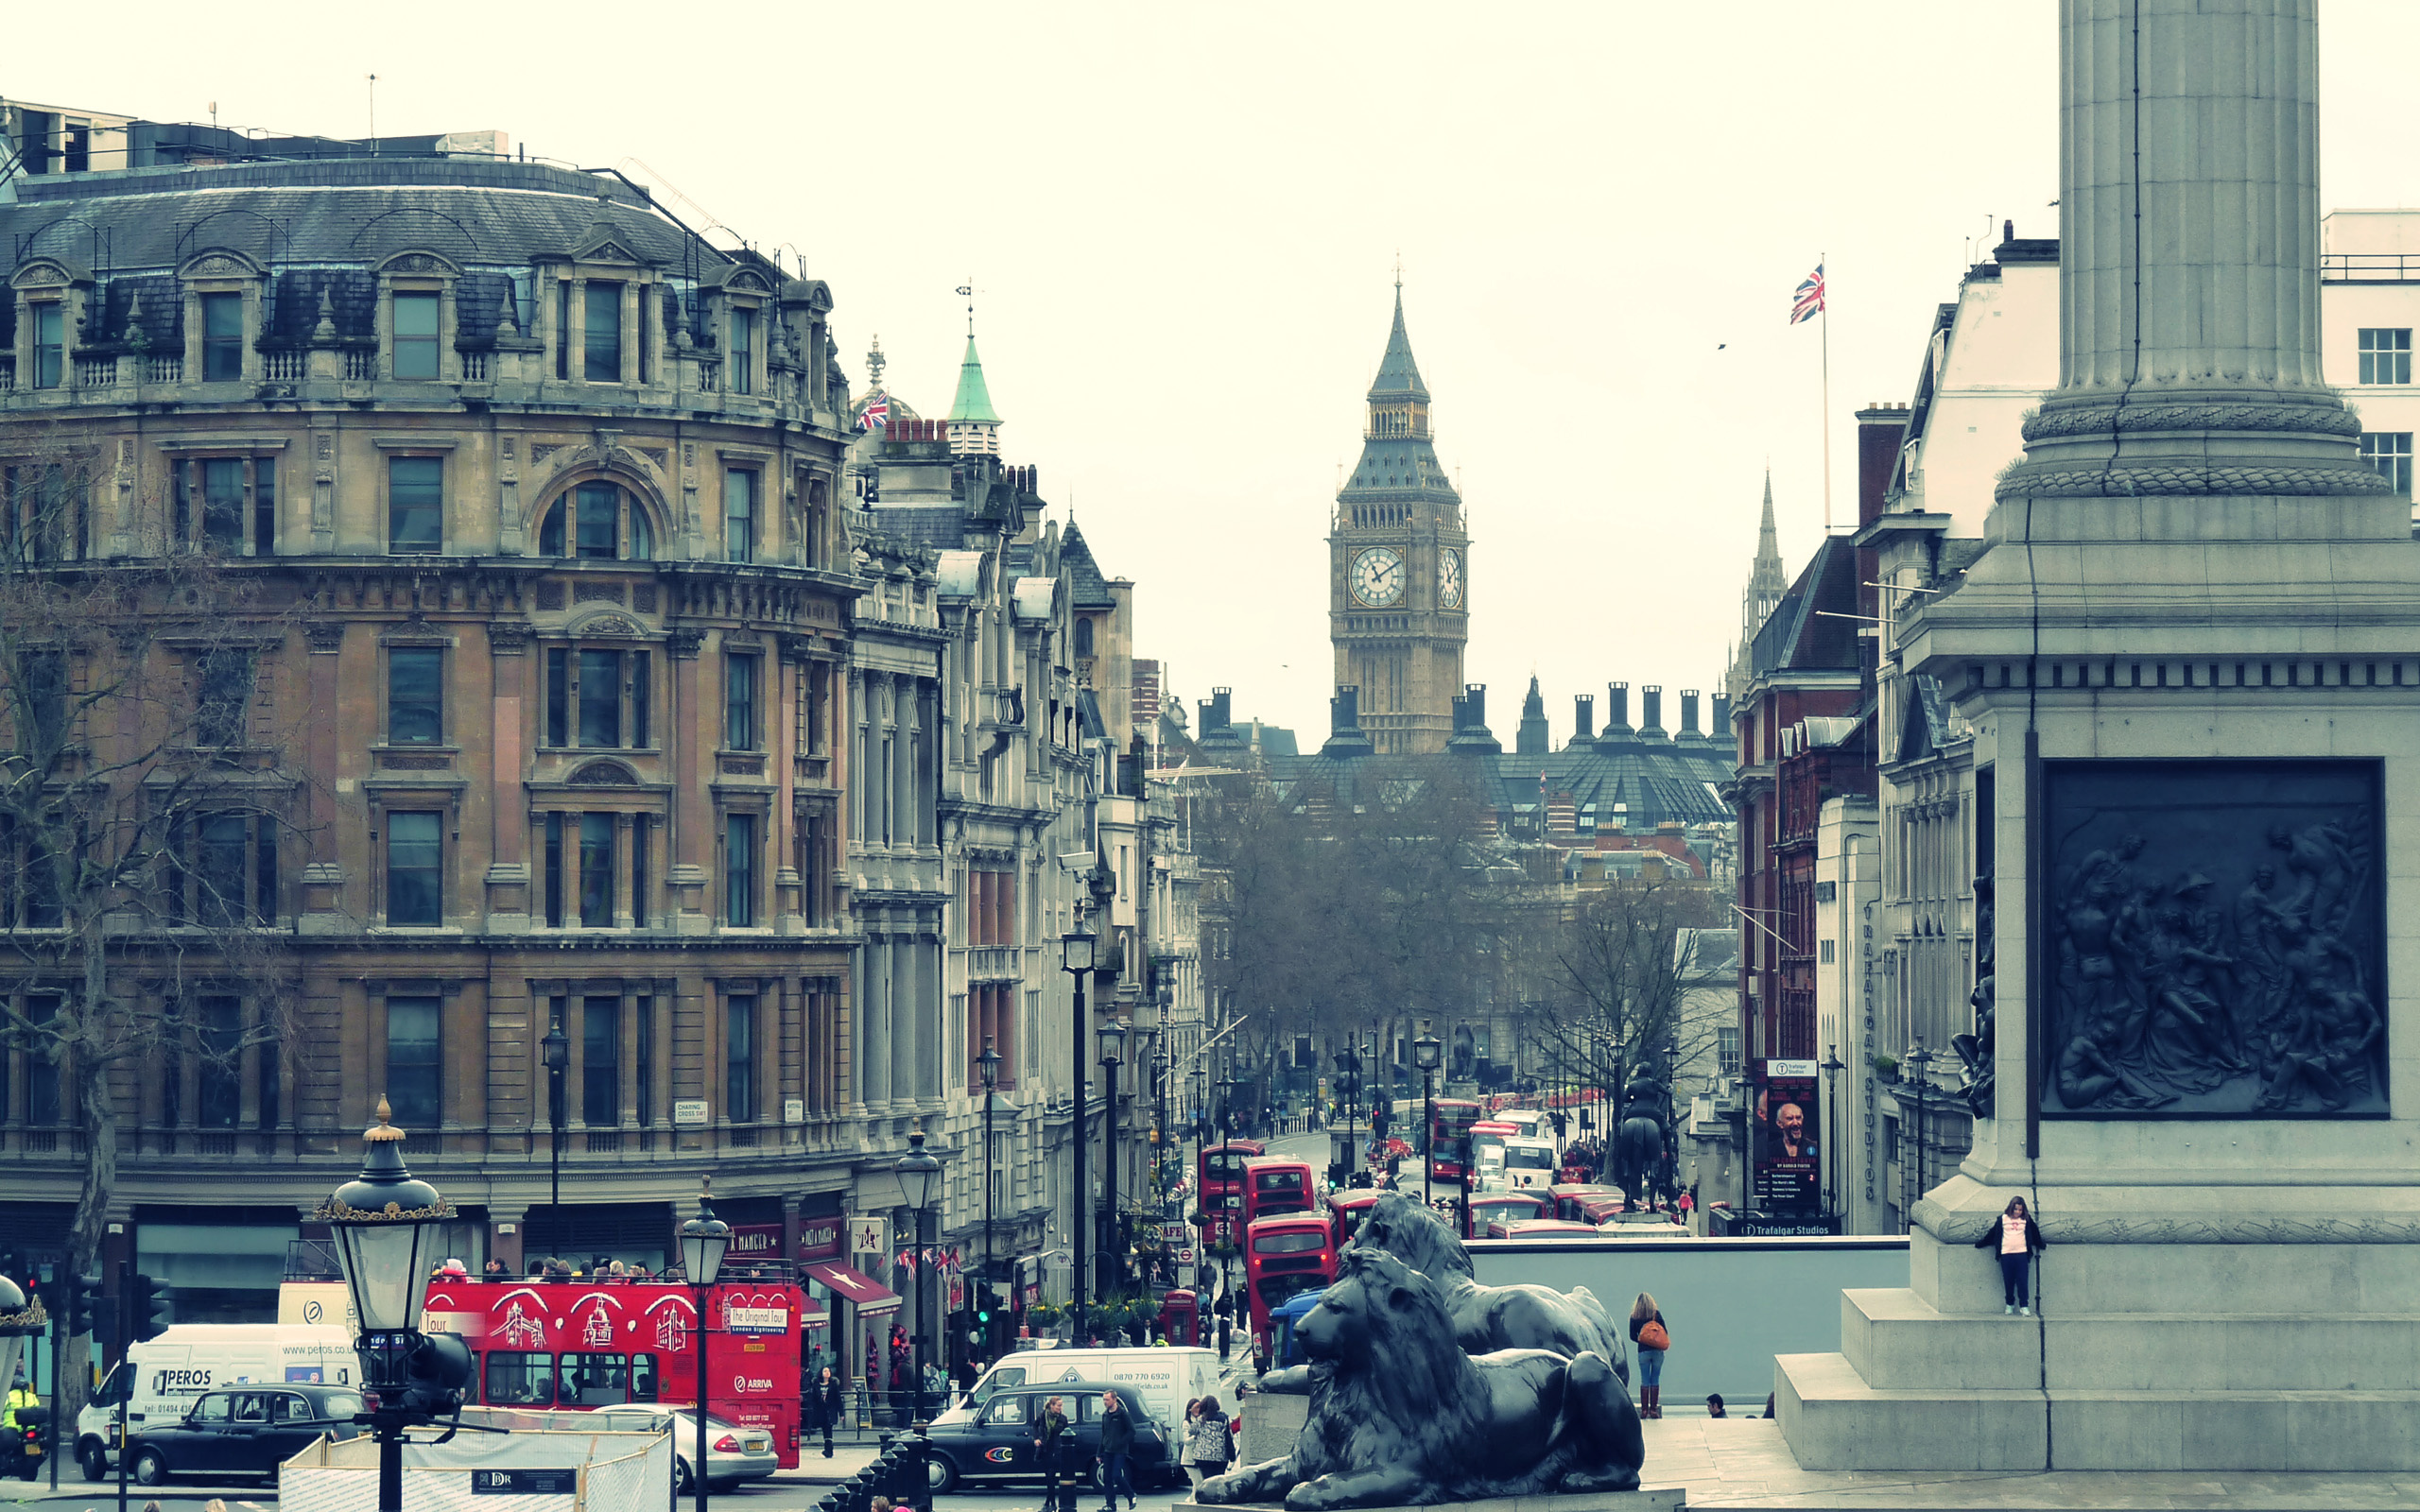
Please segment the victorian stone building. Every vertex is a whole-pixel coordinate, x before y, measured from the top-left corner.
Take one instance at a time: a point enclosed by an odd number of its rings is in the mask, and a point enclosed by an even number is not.
[[[484,157],[352,155],[25,178],[0,211],[0,460],[17,485],[64,455],[85,462],[64,553],[96,575],[197,554],[220,576],[244,657],[189,670],[195,697],[234,674],[238,715],[209,757],[274,819],[245,834],[250,919],[291,985],[291,1021],[272,1038],[244,982],[217,985],[252,1033],[216,1057],[157,972],[129,1011],[165,1015],[156,1044],[107,1078],[118,1156],[105,1249],[186,1289],[190,1316],[264,1316],[302,1213],[345,1176],[382,1091],[408,1131],[413,1162],[464,1214],[448,1248],[464,1258],[605,1254],[658,1263],[702,1174],[754,1251],[802,1254],[801,1228],[856,1205],[858,1163],[886,1182],[896,1119],[928,1086],[899,1069],[897,1022],[855,1030],[856,905],[892,927],[930,932],[932,877],[913,868],[851,885],[851,824],[880,824],[887,854],[925,858],[937,835],[929,783],[910,799],[909,774],[935,764],[931,609],[872,596],[894,657],[870,708],[856,704],[847,627],[866,613],[837,501],[850,400],[831,356],[826,286],[701,242],[618,179]],[[0,1056],[0,1237],[44,1249],[66,1228],[92,1132],[56,1091],[67,1070],[21,1035]],[[144,923],[120,934],[116,952],[178,954],[185,978],[216,971],[193,943]],[[108,769],[121,726],[91,708],[72,777]],[[871,720],[884,730],[882,792],[843,802]],[[559,1025],[564,1042],[552,1139],[544,1039]],[[562,1207],[548,1203],[551,1155],[560,1155]]]

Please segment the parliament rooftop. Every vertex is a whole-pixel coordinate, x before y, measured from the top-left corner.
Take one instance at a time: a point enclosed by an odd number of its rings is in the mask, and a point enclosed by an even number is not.
[[[196,1316],[257,1317],[298,1218],[346,1165],[383,1090],[415,1162],[465,1213],[452,1254],[660,1253],[705,1168],[730,1222],[795,1224],[806,1191],[845,1183],[849,930],[840,876],[846,617],[858,590],[836,501],[850,401],[833,353],[828,287],[748,247],[710,244],[622,176],[507,156],[498,134],[345,143],[133,123],[110,155],[42,156],[0,183],[0,479],[12,524],[66,479],[75,498],[44,540],[60,572],[204,560],[237,613],[205,649],[168,636],[154,645],[222,713],[191,766],[240,792],[252,823],[210,833],[218,909],[274,945],[275,992],[179,935],[187,870],[123,946],[178,954],[182,967],[140,988],[163,1027],[151,1051],[109,1074],[119,1169],[105,1255],[175,1272],[184,1250],[228,1280],[193,1298]],[[20,1042],[0,1049],[0,1236],[47,1248],[67,1225],[83,1163],[73,1072]],[[555,1039],[565,1188],[579,1193],[552,1227],[527,1231],[548,1193],[548,1039]],[[117,727],[91,709],[55,780],[105,769]],[[38,979],[0,987],[43,1012]],[[10,933],[42,927],[11,901]]]

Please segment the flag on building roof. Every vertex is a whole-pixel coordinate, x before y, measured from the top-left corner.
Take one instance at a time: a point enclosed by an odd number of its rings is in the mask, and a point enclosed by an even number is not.
[[[1819,264],[1814,270],[1795,290],[1789,323],[1802,323],[1825,310],[1824,267]]]
[[[869,430],[886,427],[890,409],[890,400],[888,394],[878,390],[867,398],[859,418],[859,428]]]

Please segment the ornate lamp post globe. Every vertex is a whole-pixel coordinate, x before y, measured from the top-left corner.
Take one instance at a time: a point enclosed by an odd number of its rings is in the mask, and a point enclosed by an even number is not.
[[[695,1293],[698,1318],[696,1396],[694,1410],[696,1432],[690,1478],[699,1512],[705,1512],[708,1503],[707,1413],[709,1368],[707,1350],[710,1338],[708,1289],[716,1282],[732,1236],[730,1226],[717,1216],[712,1206],[709,1176],[701,1187],[697,1218],[683,1225],[680,1239],[684,1273]]]
[[[914,1350],[913,1366],[915,1383],[911,1421],[922,1423],[926,1418],[925,1377],[927,1349],[927,1309],[930,1265],[925,1252],[927,1245],[925,1218],[942,1175],[942,1164],[925,1149],[925,1134],[920,1129],[910,1134],[910,1150],[894,1164],[905,1201],[914,1214],[916,1256],[915,1325],[911,1332]]]
[[[1412,1042],[1414,1064],[1422,1073],[1424,1085],[1423,1165],[1424,1203],[1433,1202],[1432,1175],[1435,1157],[1434,1074],[1443,1063],[1443,1043],[1431,1033],[1429,1021],[1424,1019],[1421,1022],[1421,1032]]]
[[[1063,935],[1063,971],[1072,974],[1096,971],[1097,936],[1079,921],[1076,928]]]
[[[378,1124],[364,1133],[365,1156],[360,1177],[335,1191],[314,1215],[331,1228],[339,1264],[359,1328],[356,1345],[365,1384],[379,1396],[372,1424],[379,1445],[377,1504],[382,1512],[399,1512],[403,1504],[402,1433],[410,1422],[429,1420],[411,1404],[414,1354],[426,1345],[417,1329],[425,1282],[440,1243],[439,1228],[456,1212],[430,1184],[411,1177],[402,1156],[406,1132],[391,1125],[391,1108],[383,1093],[374,1108]]]
[[[22,1288],[10,1279],[0,1275],[0,1392],[6,1392],[14,1379],[24,1339],[42,1335],[47,1332],[48,1316],[38,1299],[29,1299]]]

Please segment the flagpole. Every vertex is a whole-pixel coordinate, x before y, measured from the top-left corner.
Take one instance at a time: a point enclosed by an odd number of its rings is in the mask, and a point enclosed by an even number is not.
[[[1824,527],[1827,536],[1832,526],[1832,468],[1829,440],[1828,360],[1828,253],[1819,255],[1819,268],[1823,268],[1824,283],[1820,296],[1819,315],[1821,319],[1822,370],[1822,408],[1821,421],[1823,439]]]

